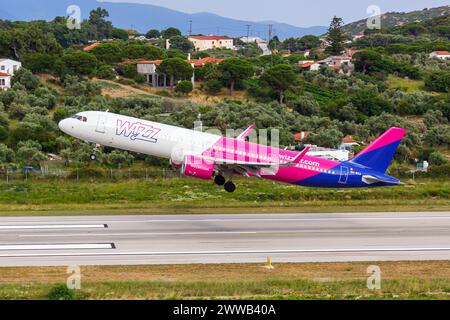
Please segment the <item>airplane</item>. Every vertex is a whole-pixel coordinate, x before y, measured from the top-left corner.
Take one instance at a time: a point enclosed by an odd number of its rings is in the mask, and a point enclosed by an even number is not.
[[[392,127],[362,150],[351,160],[340,162],[308,155],[309,147],[300,152],[291,151],[246,141],[255,126],[251,126],[236,138],[231,138],[216,134],[182,128],[107,112],[93,111],[84,111],[59,122],[59,127],[64,133],[87,142],[96,144],[91,158],[95,161],[95,153],[100,145],[168,159],[173,167],[179,168],[184,176],[207,180],[212,180],[228,192],[234,192],[236,187],[232,180],[234,176],[258,177],[300,186],[326,188],[352,188],[394,186],[401,184],[400,180],[385,174],[398,147],[406,132],[403,128]]]

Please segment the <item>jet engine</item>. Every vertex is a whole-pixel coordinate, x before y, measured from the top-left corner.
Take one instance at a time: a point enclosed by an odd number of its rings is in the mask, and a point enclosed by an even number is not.
[[[214,173],[214,167],[215,169],[214,163],[201,157],[195,156],[190,155],[185,157],[181,169],[181,173],[186,176],[191,177],[195,177],[195,178],[208,180],[212,178]]]

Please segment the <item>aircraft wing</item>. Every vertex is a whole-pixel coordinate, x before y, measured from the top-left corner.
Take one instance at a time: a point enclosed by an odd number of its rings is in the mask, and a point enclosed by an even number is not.
[[[245,139],[251,132],[254,128],[254,125],[252,125],[250,126],[236,138],[239,140],[245,140]]]
[[[273,169],[280,167],[284,167],[282,168],[293,166],[299,163],[302,158],[306,155],[310,148],[306,147],[303,151],[297,154],[291,161],[275,163],[276,162],[262,162],[240,161],[229,159],[222,159],[211,157],[207,157],[207,159],[215,163],[220,169],[225,171],[230,170],[236,172],[245,176],[249,176],[249,172],[250,173],[255,176],[260,177],[260,171],[265,172],[268,174],[273,173]]]

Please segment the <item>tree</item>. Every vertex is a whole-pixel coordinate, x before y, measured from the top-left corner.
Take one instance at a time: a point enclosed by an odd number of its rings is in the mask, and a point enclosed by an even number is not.
[[[181,80],[176,86],[175,90],[178,94],[179,93],[186,95],[193,91],[193,85],[191,81],[187,80]]]
[[[111,165],[119,168],[123,165],[131,165],[134,161],[134,156],[130,154],[126,151],[113,150],[107,157],[107,162]]]
[[[60,69],[61,67],[60,74],[62,75],[66,74],[66,73],[79,76],[90,76],[94,75],[97,65],[97,59],[95,55],[86,52],[78,51],[77,52],[69,53],[62,57],[61,62]]]
[[[5,144],[0,144],[0,165],[13,162],[14,160],[14,151],[6,146]]]
[[[291,66],[286,64],[279,64],[267,70],[262,74],[261,79],[267,83],[273,89],[278,92],[279,100],[281,105],[284,101],[284,94],[286,90],[290,89],[296,85],[297,79],[296,75],[293,71]]]
[[[362,114],[370,117],[379,115],[383,112],[390,112],[393,108],[391,103],[380,95],[376,90],[369,90],[365,89],[367,90],[362,90],[358,91],[355,95],[350,98],[352,105]]]
[[[437,165],[437,166],[445,164],[447,161],[447,160],[443,154],[437,151],[435,151],[429,155],[429,159],[430,164]]]
[[[160,31],[155,29],[152,29],[150,30],[145,34],[146,38],[151,39],[155,39],[160,37],[161,35]]]
[[[369,74],[385,72],[389,73],[389,72],[393,71],[394,67],[392,61],[386,58],[378,52],[373,50],[363,50],[363,51],[356,53],[353,57],[354,62],[356,71]]]
[[[436,71],[429,74],[425,77],[425,87],[427,90],[441,92],[450,92],[450,71]]]
[[[181,36],[182,34],[180,30],[176,28],[172,27],[166,29],[161,32],[161,36],[165,39],[169,39],[175,36]]]
[[[214,80],[209,80],[205,83],[204,88],[204,89],[207,93],[212,95],[216,95],[221,92],[221,91],[223,87],[222,83],[218,80],[216,80],[212,79]]]
[[[35,165],[39,166],[39,163],[47,159],[47,157],[41,152],[42,148],[40,144],[31,140],[26,141],[18,143],[17,157],[23,164],[28,165]]]
[[[175,49],[177,49],[183,52],[188,52],[194,50],[194,44],[183,36],[179,35],[180,36],[174,36],[170,38],[170,48]]]
[[[112,34],[113,28],[112,23],[104,19],[110,16],[107,10],[100,7],[91,11],[88,21],[90,26],[89,31],[95,39],[99,39],[110,38]]]
[[[103,79],[113,80],[116,76],[116,74],[111,66],[106,64],[102,64],[98,69],[96,73],[98,78]]]
[[[225,60],[219,64],[219,70],[221,73],[221,79],[229,86],[231,95],[233,92],[237,81],[242,81],[249,78],[254,75],[255,69],[252,63],[247,60],[239,58],[231,58]]]
[[[320,46],[321,42],[319,38],[319,37],[312,35],[306,35],[302,37],[299,40],[303,47],[303,49],[312,49],[317,47]]]
[[[111,34],[112,38],[117,39],[124,40],[124,41],[128,40],[128,32],[126,30],[118,28],[113,28]]]
[[[103,62],[107,64],[112,64],[121,61],[122,55],[122,51],[119,45],[115,42],[107,42],[109,43],[104,43],[97,46],[93,49],[92,48],[91,52],[97,59],[98,60]]]
[[[23,68],[20,68],[15,74],[12,79],[12,85],[16,84],[14,83],[19,83],[23,85],[27,90],[32,90],[36,89],[39,85],[39,81],[37,77],[31,73],[32,72],[27,69]]]
[[[327,48],[327,50],[334,54],[340,54],[344,49],[345,36],[344,32],[342,28],[344,24],[343,19],[338,17],[334,16],[331,22],[328,30],[327,39],[330,43],[330,47]]]
[[[168,58],[163,61],[157,68],[157,72],[165,74],[170,77],[170,86],[173,90],[175,79],[187,79],[192,77],[193,73],[193,69],[191,65],[184,60],[179,58]]]
[[[133,43],[135,44],[130,44],[126,45],[123,49],[123,58],[134,59],[140,59],[157,60],[166,58],[166,54],[161,48],[154,46],[143,44],[137,44]]]

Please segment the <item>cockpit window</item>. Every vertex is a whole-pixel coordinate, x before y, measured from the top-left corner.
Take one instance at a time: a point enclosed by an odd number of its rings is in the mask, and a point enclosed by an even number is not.
[[[84,117],[80,115],[75,115],[71,117],[74,119],[76,119],[83,122],[87,122],[87,117]]]

